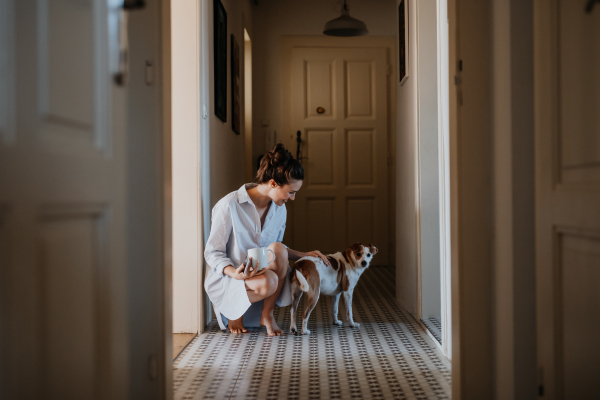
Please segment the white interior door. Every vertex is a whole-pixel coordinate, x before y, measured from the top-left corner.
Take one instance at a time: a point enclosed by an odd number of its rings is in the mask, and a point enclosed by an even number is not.
[[[293,219],[293,247],[303,251],[317,249],[327,253],[344,250],[353,242],[371,243],[380,249],[373,265],[388,265],[388,189],[387,185],[388,163],[387,134],[388,118],[386,48],[293,48],[291,63],[291,114],[293,131],[302,131],[302,149],[305,178],[302,189],[298,192],[290,213]],[[286,147],[296,155],[296,141],[285,135]]]
[[[537,314],[538,356],[540,383],[545,399],[580,399],[597,397],[598,363],[600,356],[600,343],[598,339],[600,304],[600,121],[597,114],[600,109],[600,4],[590,13],[585,13],[585,3],[561,0],[535,2],[535,82],[536,128],[536,210]]]
[[[125,208],[126,204],[125,91],[113,84],[108,55],[117,50],[108,33],[116,34],[115,16],[119,9],[109,9],[110,1],[76,0],[5,0],[0,9],[0,51],[2,62],[0,77],[0,119],[0,295],[1,313],[0,398],[90,399],[127,397],[128,357],[126,275],[127,260]]]

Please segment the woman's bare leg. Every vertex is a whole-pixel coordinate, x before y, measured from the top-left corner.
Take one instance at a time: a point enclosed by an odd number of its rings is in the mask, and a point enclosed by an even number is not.
[[[245,284],[248,296],[251,303],[254,303],[264,299],[273,294],[278,287],[279,279],[276,273],[271,270],[260,271],[260,275],[245,280]],[[246,333],[247,331],[243,325],[243,316],[236,320],[228,320],[228,329],[233,333]]]
[[[273,294],[264,299],[261,320],[261,324],[267,328],[267,334],[270,336],[281,335],[283,332],[276,323],[273,313],[275,305],[286,279],[289,263],[287,249],[280,242],[276,242],[268,246],[275,254],[275,259],[267,268],[276,273],[278,278],[278,286]]]
[[[256,276],[245,280],[248,297],[251,304],[264,299],[262,313],[260,321],[262,325],[266,327],[268,336],[281,335],[283,332],[276,323],[273,314],[274,308],[286,278],[289,265],[287,250],[281,243],[277,242],[268,246],[275,254],[275,260]],[[230,322],[230,330],[234,332],[233,328],[242,332],[246,332],[241,319]]]

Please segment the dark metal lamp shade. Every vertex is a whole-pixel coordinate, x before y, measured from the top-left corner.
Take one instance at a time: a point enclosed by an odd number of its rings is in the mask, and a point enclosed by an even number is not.
[[[368,31],[365,23],[350,16],[348,6],[344,3],[341,16],[326,23],[323,33],[326,35],[344,37],[361,36],[366,35]]]

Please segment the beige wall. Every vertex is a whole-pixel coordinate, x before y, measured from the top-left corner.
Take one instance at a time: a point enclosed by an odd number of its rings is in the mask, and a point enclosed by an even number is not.
[[[408,78],[403,85],[398,85],[396,96],[397,101],[396,122],[396,189],[397,193],[396,208],[396,234],[397,298],[401,305],[414,315],[418,315],[417,286],[417,235],[416,226],[417,214],[416,172],[417,136],[417,105],[416,54],[416,5],[415,1],[409,1],[409,27]]]
[[[198,34],[199,22],[198,3],[194,0],[171,2],[171,79],[172,101],[171,113],[172,151],[172,214],[173,224],[172,243],[173,265],[173,332],[198,333],[200,326],[199,294],[200,290],[200,274],[202,263],[201,217],[200,213],[199,146],[199,64],[200,38]]]
[[[245,182],[245,152],[244,148],[245,136],[244,99],[244,76],[243,72],[244,60],[244,28],[252,35],[252,14],[255,9],[252,0],[221,0],[227,14],[227,118],[225,123],[214,115],[214,65],[213,0],[198,0],[201,4],[202,31],[200,35],[202,51],[201,80],[202,91],[201,96],[200,125],[202,133],[200,139],[201,181],[203,240],[207,239],[210,232],[211,216],[212,207],[225,195],[239,188]],[[241,102],[241,135],[236,134],[232,128],[231,87],[231,34],[234,34],[240,50]],[[205,319],[204,323],[210,322],[212,314],[212,307],[208,298],[204,294],[202,303]]]
[[[244,78],[243,74],[244,58],[244,27],[252,36],[251,15],[255,8],[250,0],[221,0],[227,14],[227,82],[227,121],[223,122],[214,114],[214,67],[213,0],[203,0],[204,15],[203,20],[204,33],[203,38],[203,81],[205,89],[203,93],[203,103],[208,105],[207,118],[203,120],[204,135],[202,141],[204,146],[203,155],[203,164],[209,166],[203,173],[203,178],[204,216],[210,220],[210,210],[218,200],[228,193],[238,189],[244,182],[244,105],[243,91],[241,95],[242,106],[241,113],[241,125],[242,133],[238,136],[232,128],[231,85],[231,42],[230,35],[234,34],[240,50],[240,69],[241,79],[240,90],[244,91]]]

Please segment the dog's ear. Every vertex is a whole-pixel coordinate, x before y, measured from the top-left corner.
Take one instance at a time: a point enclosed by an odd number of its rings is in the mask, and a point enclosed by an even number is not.
[[[360,242],[356,242],[350,246],[350,250],[355,251],[360,251],[362,247],[362,244]]]
[[[374,246],[371,244],[369,244],[369,247],[373,255],[377,254],[378,253],[378,249]]]
[[[329,261],[333,269],[337,271],[339,267],[339,263],[337,259],[328,256],[327,258]]]
[[[344,260],[349,264],[353,264],[352,257],[353,252],[350,247],[343,252]]]

